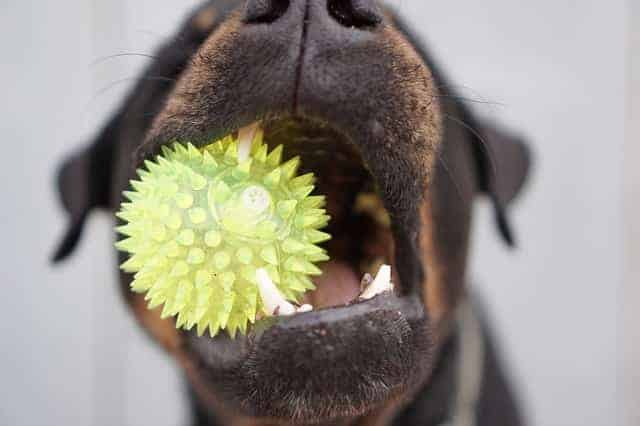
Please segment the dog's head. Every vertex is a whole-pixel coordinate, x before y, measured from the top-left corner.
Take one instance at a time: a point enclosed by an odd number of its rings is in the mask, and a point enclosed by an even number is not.
[[[457,98],[425,52],[391,11],[372,0],[221,0],[209,2],[189,19],[179,36],[160,50],[158,58],[94,145],[66,162],[60,177],[63,200],[71,216],[71,227],[57,257],[68,255],[78,237],[88,211],[95,206],[116,209],[136,166],[176,139],[201,144],[261,120],[267,142],[284,143],[286,155],[301,155],[304,167],[317,174],[319,192],[327,195],[333,239],[326,245],[333,261],[325,264],[315,292],[309,296],[317,310],[254,326],[245,337],[198,337],[195,333],[176,330],[172,321],[160,319],[159,311],[147,309],[143,299],[127,290],[131,275],[121,274],[125,296],[142,325],[181,363],[200,401],[223,418],[245,417],[276,422],[318,423],[392,411],[426,383],[448,331],[453,310],[463,293],[472,201],[479,192],[489,195],[494,206],[500,231],[509,243],[512,239],[504,210],[523,182],[528,162],[524,145],[503,132],[479,122]],[[393,265],[396,294],[384,294],[367,301],[357,301],[361,276],[383,262]]]

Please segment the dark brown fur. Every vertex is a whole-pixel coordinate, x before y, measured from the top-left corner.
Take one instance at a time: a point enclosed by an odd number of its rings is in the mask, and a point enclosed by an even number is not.
[[[131,277],[121,273],[122,292],[141,325],[178,360],[189,380],[198,424],[281,424],[290,423],[434,425],[446,418],[455,370],[456,355],[454,312],[465,292],[467,254],[473,200],[478,193],[486,193],[493,202],[500,231],[509,243],[513,240],[504,209],[521,187],[528,169],[528,153],[517,139],[476,119],[456,97],[425,50],[389,10],[383,16],[364,1],[356,2],[351,24],[367,23],[355,30],[330,14],[324,1],[294,0],[273,22],[252,24],[240,1],[208,1],[160,51],[144,77],[92,145],[65,162],[58,180],[70,219],[69,231],[56,254],[57,261],[67,256],[75,246],[88,213],[96,207],[116,211],[137,165],[175,138],[201,143],[226,134],[255,120],[291,115],[331,123],[357,147],[380,187],[385,206],[392,217],[397,269],[400,277],[402,298],[387,295],[349,308],[323,311],[291,320],[245,339],[217,341],[176,330],[171,320],[161,320],[158,311],[147,311],[142,298],[127,290]],[[521,424],[490,344],[477,424],[513,426]],[[505,410],[504,416],[496,418],[493,409]]]

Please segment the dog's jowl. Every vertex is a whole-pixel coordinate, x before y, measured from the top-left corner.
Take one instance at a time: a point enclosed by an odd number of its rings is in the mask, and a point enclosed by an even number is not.
[[[117,212],[137,168],[175,141],[188,141],[198,147],[259,122],[267,143],[283,144],[285,157],[301,156],[303,172],[314,172],[319,193],[326,194],[332,239],[322,244],[332,260],[319,265],[323,273],[315,281],[316,289],[305,296],[313,311],[258,320],[242,335],[199,336],[195,331],[176,329],[174,318],[161,319],[161,309],[148,309],[144,296],[129,291],[132,275],[121,271],[120,282],[124,298],[142,327],[174,357],[188,381],[194,425],[360,424],[513,426],[523,424],[485,325],[466,291],[466,266],[474,198],[487,195],[494,208],[498,232],[510,246],[515,241],[506,210],[521,188],[528,170],[528,151],[519,139],[492,124],[480,120],[460,100],[430,56],[393,10],[373,0],[217,0],[204,3],[158,51],[154,60],[120,108],[93,142],[63,163],[58,178],[63,204],[69,215],[69,228],[55,256],[60,261],[73,252],[88,214],[96,208]],[[358,297],[370,278],[384,264],[391,266],[394,289],[369,298]]]

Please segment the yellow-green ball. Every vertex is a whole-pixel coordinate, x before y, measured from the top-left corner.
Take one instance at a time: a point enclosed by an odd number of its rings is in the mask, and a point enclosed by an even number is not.
[[[329,239],[329,235],[319,230],[328,223],[324,196],[312,196],[314,178],[312,174],[295,176],[301,159],[297,157],[282,164],[282,145],[269,152],[259,131],[252,144],[248,158],[238,159],[238,140],[228,137],[202,148],[176,143],[153,161],[145,162],[146,170],[138,170],[139,180],[130,182],[135,191],[123,193],[129,201],[122,204],[118,217],[126,223],[116,229],[127,238],[117,243],[118,249],[129,253],[131,257],[121,266],[124,271],[135,274],[131,286],[134,291],[146,294],[150,310],[163,304],[162,317],[177,316],[176,327],[191,329],[195,326],[200,336],[208,327],[211,337],[225,329],[233,337],[239,329],[244,335],[249,324],[255,321],[257,312],[263,308],[256,282],[256,270],[263,267],[285,297],[296,303],[306,291],[314,288],[310,276],[321,274],[314,262],[329,260],[327,254],[318,244]]]

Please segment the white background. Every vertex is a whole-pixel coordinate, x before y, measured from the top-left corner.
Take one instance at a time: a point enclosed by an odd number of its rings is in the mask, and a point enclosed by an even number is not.
[[[466,96],[495,102],[478,110],[523,132],[532,142],[536,159],[535,176],[513,212],[521,249],[509,254],[495,236],[488,208],[483,203],[475,220],[472,277],[489,305],[505,354],[534,425],[585,426],[640,425],[638,349],[638,298],[640,231],[632,221],[640,215],[638,157],[640,86],[640,6],[630,13],[631,0],[542,0],[523,2],[502,0],[442,2],[398,0],[395,7],[413,23]],[[117,294],[110,219],[96,214],[91,220],[76,256],[62,267],[53,269],[45,262],[65,223],[52,188],[53,169],[67,152],[82,145],[102,124],[148,59],[137,57],[97,59],[124,52],[153,53],[153,47],[173,30],[194,1],[157,0],[65,1],[3,0],[0,4],[0,133],[3,139],[0,171],[3,290],[0,302],[0,425],[182,425],[187,415],[180,380],[170,361],[137,330]]]

